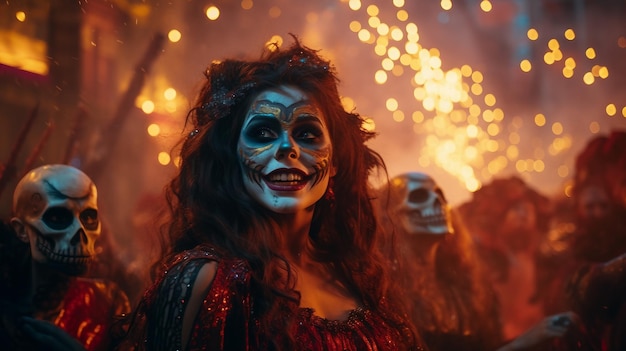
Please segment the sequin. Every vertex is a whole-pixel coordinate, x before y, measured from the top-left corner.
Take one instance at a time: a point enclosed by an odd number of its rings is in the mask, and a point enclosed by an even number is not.
[[[147,292],[142,301],[145,308],[139,310],[139,316],[147,316],[148,320],[146,324],[138,323],[129,337],[144,340],[143,334],[148,336],[146,344],[131,344],[139,350],[150,349],[157,346],[158,349],[180,349],[180,337],[182,329],[182,321],[168,319],[172,313],[183,313],[169,307],[175,303],[170,298],[188,298],[192,290],[175,283],[174,275],[185,281],[189,279],[194,280],[199,269],[209,260],[218,262],[216,274],[195,320],[187,350],[268,350],[267,342],[275,335],[259,335],[260,323],[253,311],[252,284],[252,275],[248,265],[245,261],[220,255],[205,244],[185,253],[190,259],[176,258],[167,266],[171,273],[170,277],[161,276]],[[295,322],[292,326],[298,350],[315,351],[347,351],[362,350],[392,351],[408,349],[402,342],[402,332],[388,324],[382,316],[366,308],[358,308],[350,312],[346,320],[331,320],[319,317],[310,308],[298,308]],[[419,350],[418,345],[409,349]]]
[[[99,351],[108,350],[109,344],[109,333],[112,323],[112,317],[129,312],[130,306],[126,296],[114,283],[105,283],[99,280],[78,278],[72,282],[64,298],[63,306],[54,323],[80,342],[89,351]]]

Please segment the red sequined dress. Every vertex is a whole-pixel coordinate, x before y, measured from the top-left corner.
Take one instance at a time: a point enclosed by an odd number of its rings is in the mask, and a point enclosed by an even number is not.
[[[64,298],[61,309],[54,321],[56,325],[78,340],[89,351],[107,351],[110,346],[110,339],[109,332],[115,317],[129,312],[130,308],[127,297],[115,284],[99,280],[78,278],[72,281]]]
[[[251,286],[252,282],[250,268],[246,261],[221,255],[213,248],[207,245],[200,245],[194,249],[180,253],[166,266],[163,274],[144,295],[130,328],[130,332],[117,349],[124,350],[181,350],[181,335],[184,310],[199,270],[208,261],[218,261],[217,272],[194,323],[187,350],[264,350],[271,349],[266,339],[273,336],[259,336],[259,321],[255,314],[254,303]],[[293,328],[297,349],[310,351],[359,350],[395,351],[400,350],[424,350],[421,346],[405,346],[402,340],[408,331],[395,328],[376,312],[363,308],[354,309],[347,319],[342,321],[325,319],[315,315],[313,309],[299,308]]]

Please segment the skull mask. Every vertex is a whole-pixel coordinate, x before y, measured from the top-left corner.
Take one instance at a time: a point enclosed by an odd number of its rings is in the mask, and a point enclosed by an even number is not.
[[[15,216],[11,222],[20,240],[29,244],[33,260],[72,275],[76,275],[84,273],[90,260],[95,253],[94,244],[100,234],[101,228],[98,217],[97,190],[90,178],[81,171],[73,167],[65,165],[46,165],[30,171],[20,181],[15,188],[13,200],[13,211]]]
[[[411,235],[442,235],[454,232],[451,221],[450,207],[442,191],[431,177],[423,173],[415,172],[400,175],[394,178],[390,182],[391,198],[390,207],[395,217],[399,219],[404,230]]]

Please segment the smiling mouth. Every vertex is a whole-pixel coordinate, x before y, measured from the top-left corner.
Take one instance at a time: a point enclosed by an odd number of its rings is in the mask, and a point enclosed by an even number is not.
[[[269,188],[276,191],[295,191],[300,190],[305,187],[311,178],[302,171],[295,169],[283,169],[274,171],[262,178]]]

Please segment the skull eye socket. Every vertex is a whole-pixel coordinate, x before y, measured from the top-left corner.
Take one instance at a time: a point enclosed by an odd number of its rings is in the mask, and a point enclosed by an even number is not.
[[[411,203],[422,203],[426,201],[429,197],[429,194],[427,190],[422,188],[420,188],[410,192],[408,196],[408,201]]]
[[[45,224],[51,228],[55,230],[61,230],[66,228],[70,226],[73,222],[74,218],[73,213],[69,209],[61,207],[51,207],[43,214],[42,219]]]
[[[87,209],[80,213],[80,219],[85,228],[89,230],[96,230],[98,226],[99,223],[98,218],[98,214],[97,210],[93,209]]]

